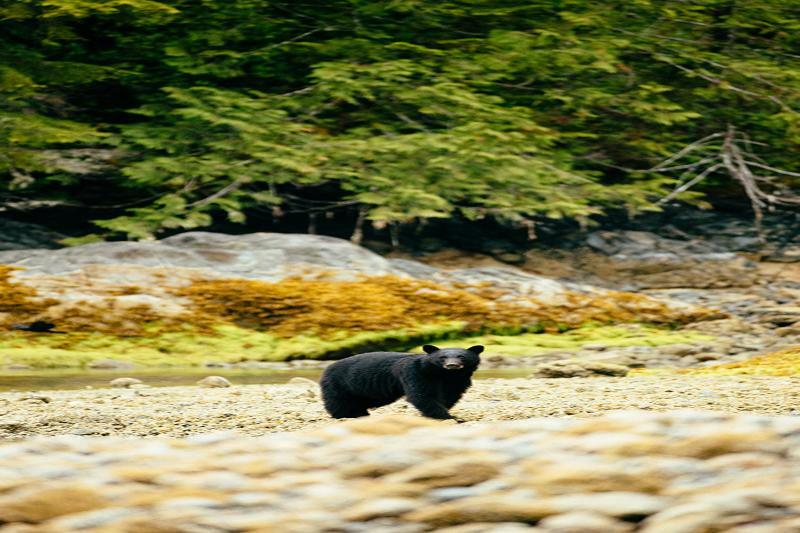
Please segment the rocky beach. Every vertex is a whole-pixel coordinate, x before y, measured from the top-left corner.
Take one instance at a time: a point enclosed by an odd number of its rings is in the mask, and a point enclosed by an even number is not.
[[[0,263],[5,262],[6,326],[21,315],[55,322],[60,335],[13,330],[0,336],[0,359],[5,377],[44,374],[57,384],[58,372],[112,372],[113,376],[84,388],[20,388],[0,394],[0,531],[13,533],[382,532],[511,533],[515,532],[786,533],[800,530],[800,465],[796,451],[800,429],[800,280],[796,262],[756,261],[739,251],[634,232],[597,234],[568,260],[558,277],[542,275],[554,265],[552,255],[532,251],[515,267],[490,256],[464,253],[384,257],[342,240],[303,235],[190,233],[154,243],[107,243],[56,250],[0,252]],[[374,346],[412,350],[430,339],[445,346],[487,345],[478,379],[452,412],[462,423],[425,420],[404,399],[355,421],[333,421],[323,409],[316,376],[334,358]],[[155,377],[182,374],[191,384],[173,387]],[[282,376],[259,384],[258,371]]]
[[[133,384],[126,387],[89,390],[0,393],[0,439],[18,439],[42,435],[147,436],[185,437],[223,430],[254,436],[323,427],[336,423],[323,410],[317,383],[305,378],[293,378],[288,384],[166,387],[150,388],[143,384]],[[659,375],[653,376],[574,378],[564,379],[527,378],[478,380],[452,412],[467,425],[483,424],[489,427],[495,422],[542,417],[595,417],[609,410],[632,409],[666,411],[677,409],[706,409],[726,413],[750,413],[800,416],[800,376],[783,377],[738,375],[726,376]],[[376,410],[375,414],[403,414],[417,416],[416,410],[403,400]]]
[[[132,439],[67,436],[32,439],[0,447],[0,527],[7,532],[242,532],[409,532],[436,531],[445,533],[580,532],[686,532],[789,533],[800,528],[798,440],[800,417],[721,413],[697,410],[662,412],[610,411],[596,418],[537,418],[470,425],[454,425],[402,414],[320,426],[313,430],[247,438],[235,433],[202,434],[184,439]]]

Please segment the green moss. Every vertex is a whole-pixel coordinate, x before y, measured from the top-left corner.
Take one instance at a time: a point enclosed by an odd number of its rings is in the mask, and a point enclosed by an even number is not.
[[[309,335],[300,335],[287,339],[264,333],[229,325],[217,326],[211,335],[197,332],[167,332],[155,337],[122,337],[101,333],[64,335],[35,335],[13,332],[0,335],[0,364],[25,364],[35,368],[52,368],[85,367],[94,360],[117,359],[143,366],[197,366],[207,361],[236,362],[247,360],[282,361],[289,359],[333,357],[358,351],[374,349],[407,349],[421,342],[457,335],[464,327],[464,323],[452,322],[375,332],[347,333],[332,334],[324,339]]]
[[[298,335],[288,339],[231,325],[217,326],[211,334],[199,332],[167,332],[155,337],[120,337],[103,333],[72,334],[70,340],[61,335],[35,335],[19,332],[11,332],[0,335],[0,364],[25,364],[35,368],[80,368],[100,359],[117,359],[143,366],[196,366],[208,361],[237,362],[246,360],[279,361],[298,358],[335,358],[359,351],[380,350],[408,350],[423,343],[434,342],[442,346],[486,345],[488,355],[535,355],[553,351],[578,349],[585,344],[598,344],[610,347],[633,346],[654,346],[677,343],[709,341],[712,337],[692,332],[670,331],[661,327],[638,325],[585,327],[559,334],[545,333],[526,333],[511,336],[494,334],[464,337],[465,324],[461,322],[437,324],[375,332],[340,332],[321,338],[310,335]]]
[[[611,347],[640,346],[652,346],[709,341],[714,337],[694,332],[673,331],[662,327],[642,325],[599,326],[591,325],[561,333],[530,333],[510,336],[491,334],[458,339],[457,343],[441,343],[442,347],[452,345],[462,347],[479,344],[486,346],[486,354],[492,354],[514,356],[522,356],[535,355],[555,351],[580,349],[584,344],[593,344]]]
[[[206,361],[281,360],[300,358],[335,358],[363,350],[407,350],[423,342],[456,341],[460,344],[487,344],[491,352],[505,354],[534,354],[550,350],[573,349],[585,343],[604,343],[609,346],[686,342],[690,335],[657,330],[605,327],[585,328],[587,324],[607,324],[625,322],[649,322],[669,325],[710,318],[715,312],[699,309],[674,311],[663,303],[641,295],[611,292],[595,295],[567,293],[555,303],[531,299],[510,303],[505,292],[485,285],[449,287],[426,281],[387,276],[367,276],[351,281],[335,281],[324,276],[313,279],[290,278],[277,283],[240,279],[196,280],[172,291],[185,307],[180,313],[164,313],[156,307],[128,301],[117,296],[139,293],[138,287],[122,285],[104,290],[108,297],[90,302],[66,299],[60,302],[41,299],[32,288],[11,281],[13,268],[0,265],[0,327],[4,321],[51,320],[66,334],[46,335],[0,330],[0,364],[27,364],[37,368],[81,367],[97,359],[117,358],[146,366],[194,366]]]

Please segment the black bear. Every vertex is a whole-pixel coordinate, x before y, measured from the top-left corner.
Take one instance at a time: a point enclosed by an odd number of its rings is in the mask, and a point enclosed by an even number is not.
[[[324,372],[320,383],[325,408],[333,418],[355,418],[369,415],[368,409],[383,406],[395,401],[403,396],[426,417],[438,419],[453,419],[449,411],[471,385],[471,376],[480,363],[479,354],[484,351],[484,346],[474,346],[467,349],[440,349],[431,345],[424,345],[425,355],[390,352],[374,352],[355,355],[341,360],[329,366]]]

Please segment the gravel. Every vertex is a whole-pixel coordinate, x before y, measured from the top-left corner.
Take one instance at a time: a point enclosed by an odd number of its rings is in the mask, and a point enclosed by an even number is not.
[[[617,411],[591,419],[547,418],[463,425],[397,414],[340,423],[325,422],[322,427],[303,432],[247,437],[230,432],[201,435],[184,439],[129,439],[117,437],[71,436],[36,438],[0,447],[0,530],[18,533],[64,533],[78,531],[126,533],[147,532],[414,533],[435,530],[439,533],[589,532],[628,533],[702,532],[767,533],[799,531],[800,523],[800,418],[687,410],[664,413]]]
[[[226,388],[176,387],[148,388],[138,385],[131,389],[101,389],[36,393],[0,393],[0,439],[17,439],[37,435],[79,434],[145,436],[187,436],[219,430],[232,430],[249,435],[301,430],[329,424],[331,420],[323,409],[316,384],[312,380],[297,379],[293,383],[277,385],[235,385]],[[800,414],[800,377],[765,377],[660,375],[654,376],[579,378],[563,379],[490,379],[478,380],[452,412],[469,424],[485,421],[518,420],[532,417],[595,416],[609,410],[632,408],[659,411],[686,408],[698,408],[729,412],[749,412],[767,414]],[[402,400],[375,412],[416,414],[416,410]]]

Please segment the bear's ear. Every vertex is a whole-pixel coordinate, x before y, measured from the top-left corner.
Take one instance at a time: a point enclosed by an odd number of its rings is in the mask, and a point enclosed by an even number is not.
[[[469,348],[468,347],[468,351],[470,351],[476,354],[481,354],[484,350],[484,346],[480,345],[476,345]]]
[[[439,348],[435,346],[431,345],[424,345],[422,348],[425,353],[430,354],[440,350],[439,349]]]

